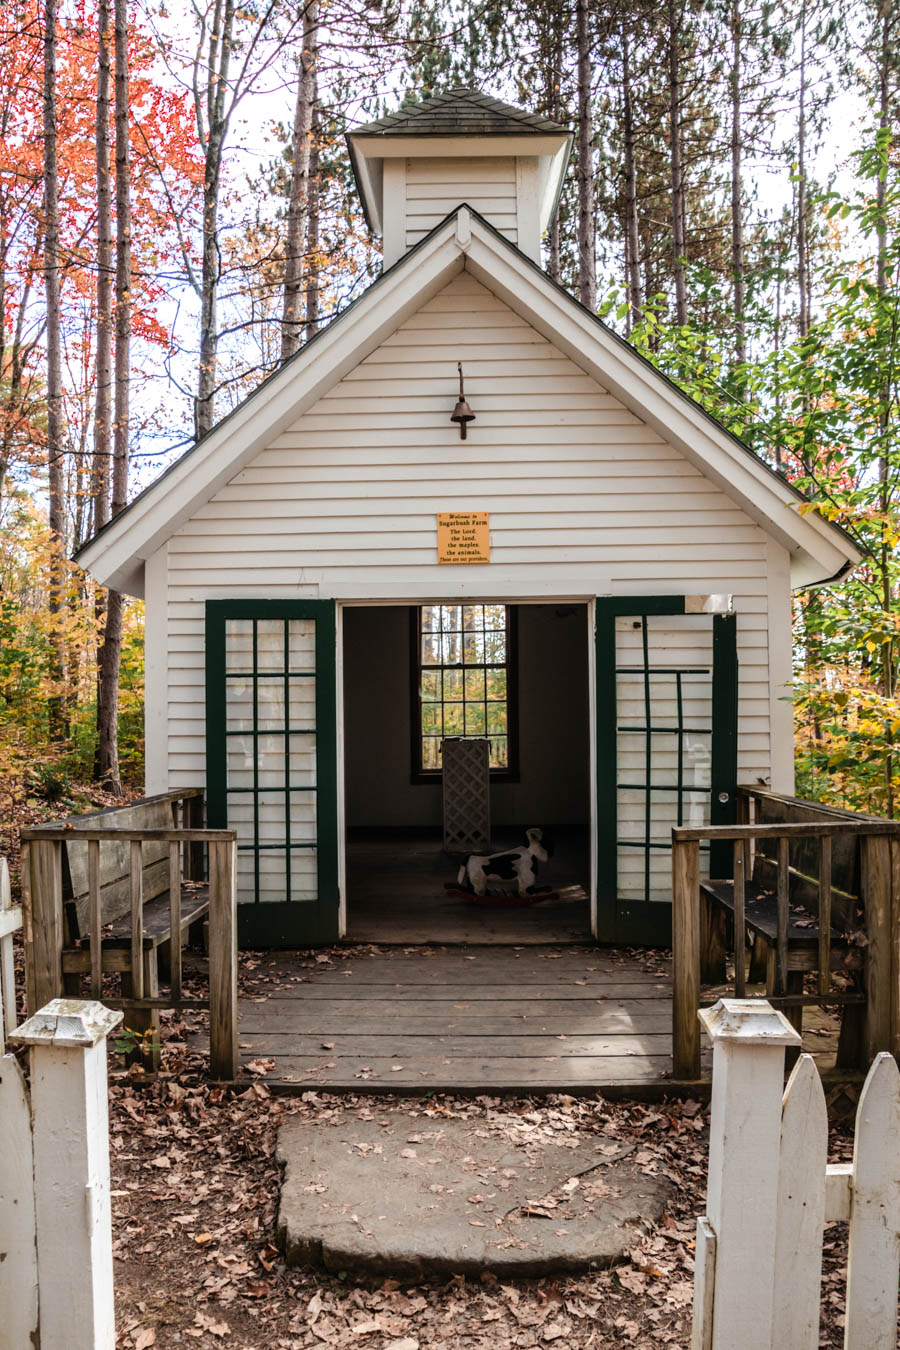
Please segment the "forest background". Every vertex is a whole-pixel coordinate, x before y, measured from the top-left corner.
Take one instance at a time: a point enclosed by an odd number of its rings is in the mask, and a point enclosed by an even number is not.
[[[900,794],[900,702],[897,697],[900,513],[900,152],[894,136],[900,91],[900,10],[894,0],[763,0],[610,0],[607,4],[392,0],[170,0],[8,0],[0,9],[0,772],[7,792],[66,796],[71,783],[93,778],[114,794],[143,779],[143,623],[141,605],[98,587],[67,559],[126,501],[339,312],[378,275],[381,251],[361,218],[342,135],[398,103],[465,83],[573,126],[577,136],[557,220],[544,243],[547,270],[811,498],[811,509],[844,526],[866,554],[864,563],[841,585],[796,596],[794,622],[797,794],[894,816]]]

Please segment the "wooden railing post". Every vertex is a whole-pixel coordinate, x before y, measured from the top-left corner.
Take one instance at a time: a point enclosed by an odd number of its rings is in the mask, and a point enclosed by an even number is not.
[[[891,1023],[892,1029],[890,1050],[900,1060],[900,838],[894,836],[891,840],[891,930],[892,961],[891,980]]]
[[[700,1078],[700,1028],[697,1015],[700,991],[700,893],[699,841],[685,841],[674,838],[672,849],[673,942],[673,1009],[672,1013],[673,1077],[677,1080]]]
[[[238,1075],[237,1018],[237,946],[236,843],[233,839],[209,843],[209,902],[210,1066],[212,1078],[231,1081]]]
[[[14,1030],[17,1024],[17,1012],[13,934],[21,928],[23,921],[21,908],[12,904],[10,879],[8,865],[5,858],[0,857],[0,1014],[0,1054],[5,1048],[5,1037]]]
[[[202,881],[204,873],[204,846],[202,842],[191,842],[186,845],[185,870],[185,878],[194,881]],[[183,804],[186,828],[192,830],[203,830],[205,815],[204,796],[199,793],[187,798]]]
[[[860,838],[861,890],[867,944],[865,950],[865,990],[866,994],[864,1044],[866,1062],[870,1063],[879,1052],[893,1050],[892,1024],[893,996],[892,985],[893,953],[890,838],[882,836],[864,836]]]
[[[62,951],[63,946],[62,875],[61,842],[54,840],[31,840],[22,869],[27,871],[23,896],[25,903],[25,942],[31,958],[26,963],[27,988],[27,1006],[30,1015],[63,993]]]

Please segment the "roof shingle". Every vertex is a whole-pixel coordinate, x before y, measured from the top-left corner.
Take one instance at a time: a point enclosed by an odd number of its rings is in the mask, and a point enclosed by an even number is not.
[[[514,107],[471,88],[460,87],[419,102],[407,102],[395,112],[354,129],[349,135],[383,136],[402,135],[430,136],[453,135],[507,135],[568,133],[569,129],[553,121]]]

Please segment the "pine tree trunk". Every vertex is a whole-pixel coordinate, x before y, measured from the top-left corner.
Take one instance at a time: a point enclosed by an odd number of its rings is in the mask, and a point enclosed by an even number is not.
[[[114,272],[113,256],[110,167],[110,0],[98,0],[98,77],[96,133],[97,230],[97,321],[96,388],[94,418],[93,460],[91,478],[91,532],[96,533],[109,519],[109,483],[112,442],[111,390],[112,380],[112,307]],[[100,710],[103,699],[98,640],[96,692],[98,747],[95,753],[94,775],[99,778],[101,771],[99,750],[100,732]],[[106,629],[106,589],[96,584],[94,591],[94,611],[98,634]]]
[[[801,42],[798,132],[797,205],[797,276],[799,297],[798,316],[798,326],[800,337],[808,335],[810,323],[807,226],[806,143],[806,78],[806,6],[804,2],[801,21]]]
[[[310,156],[307,235],[307,251],[306,320],[305,338],[307,342],[315,336],[318,326],[320,302],[320,291],[319,276],[320,268],[319,245],[321,178],[318,140],[320,129],[319,110],[317,104],[318,90],[317,77],[314,72],[314,104]]]
[[[677,9],[677,0],[668,0],[668,52],[670,159],[672,234],[673,250],[673,275],[675,290],[675,321],[681,325],[687,323],[687,297],[685,267],[685,214],[682,145],[680,65],[681,22],[682,18]]]
[[[115,407],[111,513],[114,518],[126,505],[128,480],[131,310],[131,219],[128,97],[129,89],[127,0],[115,0],[115,115],[116,137],[116,292],[115,315]],[[100,696],[98,702],[98,764],[100,780],[110,792],[122,793],[118,753],[118,688],[121,652],[123,599],[119,591],[109,590],[106,625],[100,656]]]
[[[562,24],[554,14],[553,28],[545,73],[545,99],[548,118],[557,122],[561,122],[561,89],[563,54]],[[549,226],[548,251],[548,272],[553,281],[559,284],[561,279],[561,243],[559,213],[557,209]]]
[[[629,44],[627,28],[623,20],[621,35],[622,45],[623,143],[624,157],[626,282],[628,297],[629,334],[633,325],[640,322],[642,317],[639,229],[638,225],[634,117]]]
[[[592,312],[596,312],[595,227],[593,160],[592,75],[589,23],[589,0],[576,0],[576,30],[578,81],[578,210],[577,237],[579,276],[579,298],[582,304]]]
[[[214,422],[214,404],[217,376],[217,289],[219,277],[218,212],[222,156],[227,125],[225,112],[235,12],[234,0],[224,0],[224,5],[216,8],[216,19],[209,35],[205,97],[207,133],[206,137],[203,194],[200,345],[195,431],[198,439],[210,430]],[[195,97],[200,97],[200,90],[195,88]]]
[[[888,521],[893,515],[890,450],[891,394],[891,377],[889,371],[879,395],[880,408],[879,429],[882,450],[879,459],[880,506],[883,520]],[[881,21],[878,108],[879,130],[885,137],[890,131],[890,75],[892,59],[891,24],[889,6],[879,16]],[[879,306],[883,307],[888,295],[886,197],[887,181],[886,175],[879,174],[876,184],[877,234],[876,284]],[[887,616],[893,614],[893,592],[891,576],[892,549],[885,537],[880,544],[879,569],[881,573],[882,609]],[[896,644],[892,639],[881,646],[881,692],[887,700],[894,697]],[[893,773],[895,759],[890,718],[885,727],[887,750],[885,761],[886,815],[894,818],[894,796]]]
[[[64,603],[64,420],[61,355],[61,282],[59,248],[58,165],[56,66],[57,29],[57,0],[45,0],[43,111],[44,148],[44,270],[46,309],[48,510],[51,539],[51,553],[49,583],[49,611],[57,620],[61,614]],[[50,720],[53,734],[59,736],[63,730],[63,698],[64,656],[61,632],[56,629],[53,642],[53,673],[56,690],[50,702]]]
[[[733,297],[735,329],[735,355],[738,363],[745,363],[747,355],[745,313],[744,240],[742,210],[742,153],[741,130],[742,56],[742,19],[740,0],[733,0],[731,14],[732,44],[732,62],[730,75],[731,111],[731,206]]]
[[[307,0],[305,15],[292,140],[292,168],[285,245],[285,263],[281,341],[281,361],[285,360],[299,348],[304,322],[301,313],[304,285],[303,281],[312,145],[312,132],[316,86],[318,0]]]

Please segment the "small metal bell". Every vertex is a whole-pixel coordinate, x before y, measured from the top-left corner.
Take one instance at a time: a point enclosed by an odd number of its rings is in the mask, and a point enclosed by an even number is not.
[[[475,415],[471,410],[465,398],[464,391],[461,361],[458,365],[460,385],[459,397],[450,420],[459,423],[461,439],[465,440],[467,436],[467,424],[475,419]]]

